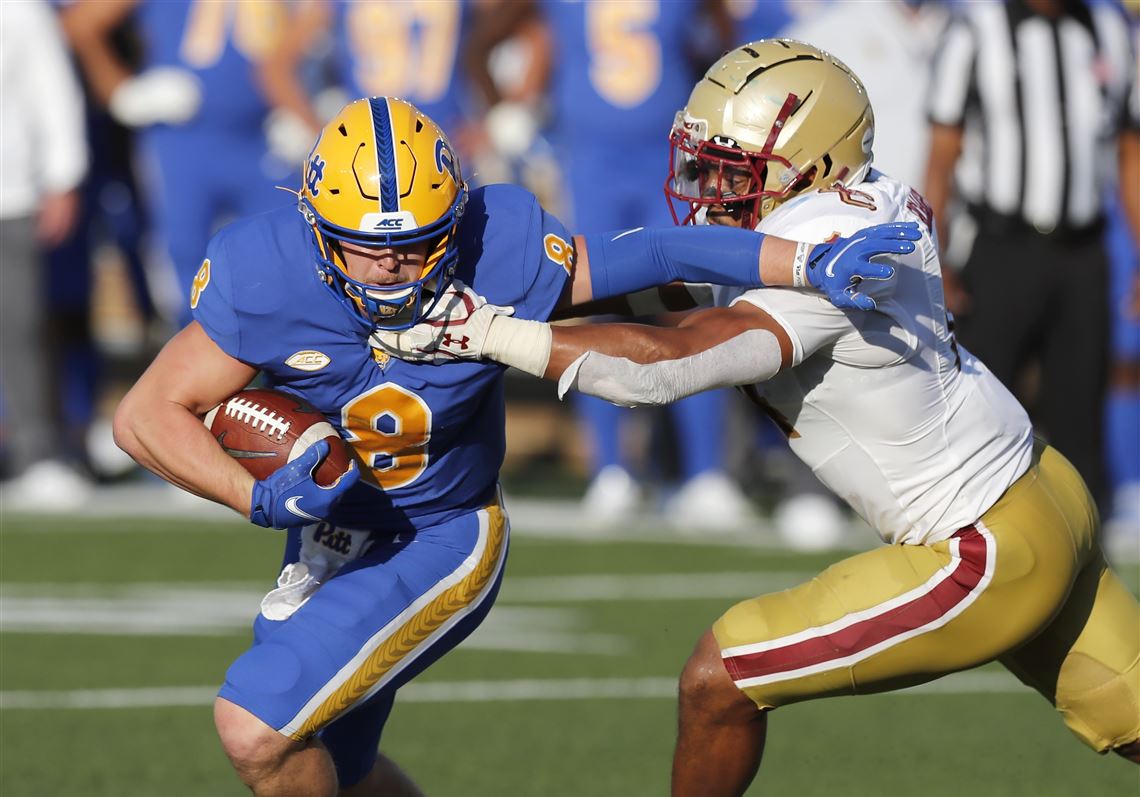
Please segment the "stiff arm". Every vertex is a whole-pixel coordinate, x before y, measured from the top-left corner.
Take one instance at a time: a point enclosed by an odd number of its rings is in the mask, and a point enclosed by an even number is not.
[[[715,308],[694,313],[674,329],[632,324],[615,324],[552,328],[551,355],[544,377],[557,380],[559,397],[574,389],[624,406],[661,405],[670,403],[705,390],[764,382],[792,363],[793,346],[786,331],[766,312],[745,301],[727,308]]]

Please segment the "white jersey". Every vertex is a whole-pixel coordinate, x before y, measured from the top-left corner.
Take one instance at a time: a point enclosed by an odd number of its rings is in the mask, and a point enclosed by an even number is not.
[[[872,170],[867,180],[850,191],[818,191],[787,202],[760,224],[759,231],[817,244],[837,235],[846,237],[869,225],[894,221],[918,221],[925,233],[914,253],[893,258],[898,277],[883,287],[874,312],[837,309],[818,293],[788,288],[716,288],[717,305],[746,301],[764,309],[786,330],[793,344],[793,365],[754,389],[789,435],[792,450],[811,467],[820,480],[855,509],[887,542],[916,544],[940,541],[978,519],[1029,466],[1033,444],[1032,427],[1024,409],[983,364],[955,342],[947,321],[936,242],[931,235],[929,209],[922,198],[905,185]]]

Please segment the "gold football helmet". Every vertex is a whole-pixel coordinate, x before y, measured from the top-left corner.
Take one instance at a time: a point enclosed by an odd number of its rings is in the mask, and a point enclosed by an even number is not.
[[[378,329],[406,329],[424,319],[452,279],[458,258],[457,228],[467,201],[467,188],[457,159],[443,131],[413,105],[398,98],[374,97],[356,100],[343,108],[323,129],[305,164],[298,206],[310,226],[316,247],[319,272],[337,295]],[[374,247],[395,247],[426,241],[431,242],[427,260],[417,281],[385,286],[364,283],[349,277],[340,247],[342,242]]]
[[[776,207],[795,195],[840,183],[850,186],[864,179],[872,159],[874,119],[865,88],[851,70],[833,56],[810,45],[791,39],[759,40],[734,49],[719,59],[696,85],[685,108],[677,114],[670,136],[671,150],[670,171],[665,190],[675,221],[680,224],[705,223],[710,212],[730,215],[740,226],[751,228]],[[688,210],[680,218],[673,199],[687,204]]]

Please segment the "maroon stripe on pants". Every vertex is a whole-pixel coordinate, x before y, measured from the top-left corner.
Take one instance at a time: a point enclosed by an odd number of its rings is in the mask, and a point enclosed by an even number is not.
[[[873,617],[867,618],[835,631],[767,650],[724,658],[725,667],[735,681],[799,669],[846,657],[937,620],[967,598],[984,577],[988,543],[973,525],[957,531],[953,536],[959,540],[959,557],[953,570],[925,593]]]

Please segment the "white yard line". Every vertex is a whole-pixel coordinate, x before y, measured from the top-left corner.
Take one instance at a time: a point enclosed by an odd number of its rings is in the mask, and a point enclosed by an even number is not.
[[[415,703],[500,702],[571,700],[672,699],[676,697],[676,679],[671,677],[647,677],[642,678],[478,680],[474,681],[412,683],[400,690],[399,701],[403,704]],[[63,709],[69,710],[162,708],[207,706],[213,702],[217,689],[209,686],[53,691],[0,691],[0,710],[30,710]],[[1009,674],[997,671],[981,671],[955,674],[932,683],[890,694],[939,694],[1032,693]]]

